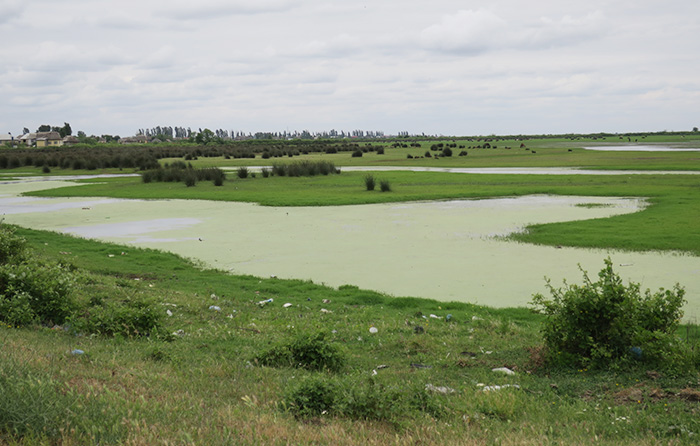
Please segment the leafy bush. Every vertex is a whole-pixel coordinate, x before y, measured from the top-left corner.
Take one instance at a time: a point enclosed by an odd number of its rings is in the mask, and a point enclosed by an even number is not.
[[[371,191],[375,190],[376,183],[375,179],[372,174],[369,174],[365,175],[364,180],[366,190]]]
[[[624,286],[619,276],[614,273],[612,262],[608,257],[603,268],[599,273],[599,281],[593,282],[583,271],[584,281],[583,286],[564,284],[564,288],[556,289],[547,281],[547,286],[552,296],[550,300],[539,294],[533,295],[532,304],[547,316],[542,329],[550,360],[560,363],[602,367],[616,361],[634,358],[651,362],[663,361],[668,366],[671,359],[676,363],[690,360],[690,352],[683,353],[683,347],[674,335],[683,314],[684,291],[677,283],[671,291],[662,289],[652,294],[648,289],[643,295],[640,291],[640,284],[634,283]]]
[[[362,150],[358,149],[354,151],[353,150],[351,157],[362,157],[363,155],[363,154]]]
[[[314,375],[301,380],[299,384],[289,388],[283,400],[283,407],[290,411],[298,418],[305,418],[318,416],[333,412],[337,395],[337,385],[327,377],[319,376]]]
[[[151,335],[159,330],[162,324],[163,316],[152,302],[141,299],[133,299],[117,300],[110,299],[101,302],[97,302],[92,306],[85,309],[70,320],[74,331],[110,336],[138,337]]]
[[[438,395],[428,392],[425,386],[412,384],[404,385],[387,385],[379,383],[373,376],[369,378],[354,376],[339,378],[326,375],[315,374],[301,379],[298,384],[290,386],[283,397],[281,407],[291,412],[298,418],[316,417],[321,415],[340,416],[355,420],[374,420],[400,423],[414,414],[425,413],[437,418],[441,417],[447,412]]]
[[[0,320],[16,326],[23,326],[38,322],[59,324],[63,323],[75,308],[75,304],[70,294],[73,281],[72,275],[68,269],[59,265],[46,264],[33,260],[15,264],[7,264],[0,266]]]
[[[0,222],[0,265],[11,262],[16,263],[24,258],[26,245],[26,240],[16,235],[13,229],[3,225]]]
[[[247,178],[249,173],[247,168],[245,167],[239,167],[237,171],[237,174],[238,178],[243,179]]]
[[[311,370],[327,370],[332,372],[336,372],[341,370],[345,364],[345,357],[338,347],[327,342],[323,332],[311,334],[305,333],[287,343],[276,346],[262,353],[255,358],[258,362],[264,365],[279,367],[281,366],[305,368]]]
[[[387,180],[381,180],[380,183],[380,190],[383,192],[387,192],[391,191],[391,186],[389,181]]]

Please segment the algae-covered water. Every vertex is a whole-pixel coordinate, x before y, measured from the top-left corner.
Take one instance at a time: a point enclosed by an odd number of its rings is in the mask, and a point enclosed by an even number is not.
[[[265,207],[252,204],[185,200],[136,200],[20,197],[20,192],[67,185],[57,182],[4,184],[0,190],[0,212],[7,222],[32,228],[53,230],[123,244],[167,250],[233,273],[270,277],[307,279],[333,286],[349,284],[398,296],[416,296],[448,301],[463,301],[499,307],[527,305],[533,293],[546,291],[544,277],[549,277],[556,287],[565,279],[571,283],[581,283],[579,264],[594,278],[602,267],[604,258],[610,256],[622,278],[641,283],[643,288],[669,288],[678,281],[687,291],[686,319],[700,315],[700,257],[669,253],[632,253],[609,250],[546,247],[503,241],[499,237],[519,230],[529,224],[596,218],[637,211],[645,205],[641,199],[548,196],[328,207]]]

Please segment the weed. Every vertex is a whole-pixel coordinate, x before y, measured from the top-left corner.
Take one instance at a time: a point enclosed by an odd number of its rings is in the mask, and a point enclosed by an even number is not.
[[[381,180],[380,183],[380,190],[383,192],[388,192],[392,190],[391,187],[390,182],[387,180]]]

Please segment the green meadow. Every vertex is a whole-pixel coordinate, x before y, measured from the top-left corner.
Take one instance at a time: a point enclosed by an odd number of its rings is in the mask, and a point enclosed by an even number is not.
[[[672,325],[677,349],[654,361],[646,353],[598,363],[557,361],[557,352],[548,351],[542,332],[547,317],[528,308],[497,309],[462,303],[384,295],[349,284],[334,288],[308,281],[231,275],[161,251],[122,246],[4,225],[0,227],[26,240],[28,260],[0,260],[0,397],[0,444],[113,444],[348,445],[423,444],[428,445],[695,444],[700,433],[699,332],[697,324]],[[437,141],[424,141],[412,148],[386,146],[384,156],[369,151],[354,159],[349,152],[270,159],[199,158],[191,161],[194,167],[232,167],[320,159],[340,165],[341,175],[307,177],[249,176],[241,180],[232,169],[222,187],[201,181],[191,188],[182,183],[143,183],[139,177],[80,180],[79,185],[31,193],[38,196],[221,200],[259,203],[266,206],[322,206],[452,199],[476,199],[534,194],[645,197],[649,205],[641,212],[602,219],[535,226],[510,238],[529,243],[636,250],[677,250],[700,256],[700,177],[693,175],[507,175],[422,172],[373,172],[376,181],[389,181],[392,191],[365,190],[365,172],[342,172],[342,165],[417,165],[439,167],[575,167],[632,170],[700,170],[700,152],[589,152],[578,148],[591,142],[568,138],[523,140],[529,150],[521,149],[515,139],[498,141],[498,149],[467,149],[467,156],[418,158]],[[70,314],[59,322],[30,314],[35,305],[14,269],[27,262],[26,275],[53,290],[67,290]],[[697,144],[698,139],[651,135],[643,139],[648,143]],[[16,251],[12,236],[2,236],[0,253]],[[9,175],[37,173],[37,168],[21,167],[3,171]],[[52,169],[50,175],[75,174],[82,170]],[[136,170],[105,169],[88,173],[130,173]],[[44,271],[61,271],[60,278]]]

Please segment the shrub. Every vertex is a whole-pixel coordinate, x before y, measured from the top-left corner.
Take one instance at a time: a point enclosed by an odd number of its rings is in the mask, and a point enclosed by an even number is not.
[[[74,331],[109,336],[116,336],[135,337],[148,336],[155,333],[160,329],[163,318],[162,314],[151,301],[140,299],[127,299],[123,300],[108,300],[95,302],[93,306],[89,307],[71,319],[71,323]]]
[[[379,147],[376,149],[376,153],[379,155],[381,155],[385,153],[385,148],[383,147]]]
[[[363,155],[363,154],[362,150],[358,149],[354,151],[353,152],[351,156],[354,157],[362,157]]]
[[[279,367],[281,366],[305,368],[311,370],[327,370],[332,372],[336,372],[342,369],[345,364],[345,357],[338,347],[327,342],[323,332],[319,332],[312,334],[303,334],[289,342],[272,348],[262,353],[255,358],[258,362],[264,365]]]
[[[244,179],[248,177],[248,169],[245,167],[239,167],[237,171],[237,176],[242,179]]]
[[[12,228],[5,226],[0,223],[0,265],[11,262],[15,263],[23,259],[25,254],[26,241],[24,238],[17,236]]]
[[[269,177],[271,172],[270,169],[266,168],[262,168],[261,171],[261,175],[262,173],[263,178],[267,178]]]
[[[187,187],[191,187],[195,186],[197,181],[197,177],[196,174],[188,170],[185,174],[184,177],[184,182]]]
[[[298,418],[305,418],[318,416],[332,412],[334,407],[337,393],[337,386],[334,381],[322,376],[312,376],[304,379],[297,385],[289,388],[283,400],[283,407],[294,414]]]
[[[71,296],[73,277],[69,270],[59,265],[45,264],[33,260],[16,264],[7,264],[0,266],[0,319],[12,325],[25,326],[35,322],[59,324],[63,323],[75,308],[75,304]]]
[[[380,183],[380,190],[383,192],[387,192],[391,191],[391,186],[389,181],[387,180],[381,180]]]
[[[336,173],[336,174],[340,173],[340,170],[335,168],[335,166],[332,162],[326,161],[300,161],[296,162],[283,164],[277,163],[273,164],[272,169],[272,173],[281,176],[297,177],[304,176],[326,175]]]
[[[532,301],[536,308],[547,316],[542,329],[550,361],[603,368],[618,360],[624,360],[632,357],[650,362],[665,360],[666,365],[671,357],[676,362],[690,360],[690,354],[684,354],[678,340],[674,335],[683,313],[681,309],[685,301],[683,289],[676,284],[673,290],[662,289],[652,294],[648,289],[643,295],[640,291],[640,285],[634,282],[625,287],[620,278],[613,270],[612,261],[608,258],[603,269],[599,273],[599,280],[594,283],[583,269],[584,282],[582,286],[565,284],[563,288],[555,289],[547,280],[547,286],[552,296],[550,300],[539,294],[534,295]]]
[[[453,153],[451,149],[448,147],[447,147],[443,149],[441,153],[441,156],[446,157],[451,157]]]
[[[371,191],[375,190],[376,183],[375,179],[372,174],[369,174],[365,175],[364,180],[366,190]]]

